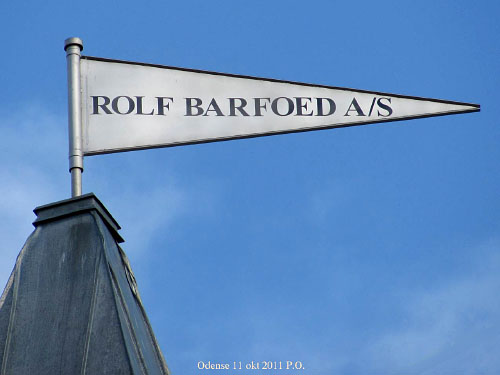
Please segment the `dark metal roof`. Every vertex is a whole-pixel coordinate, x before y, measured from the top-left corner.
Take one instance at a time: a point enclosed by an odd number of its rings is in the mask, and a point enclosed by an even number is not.
[[[118,243],[123,241],[118,234],[119,226],[99,200],[92,193],[87,195],[35,208],[35,231],[31,234],[19,255],[16,264],[0,301],[0,374],[156,374],[165,375],[169,373],[140,299],[136,283],[128,261]]]

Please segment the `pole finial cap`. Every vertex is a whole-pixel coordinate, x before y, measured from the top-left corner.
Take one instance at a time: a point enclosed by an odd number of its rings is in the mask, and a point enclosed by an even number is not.
[[[83,50],[83,43],[81,39],[77,37],[72,37],[65,40],[65,42],[64,49],[67,50],[67,48],[73,45],[79,46],[80,50]]]

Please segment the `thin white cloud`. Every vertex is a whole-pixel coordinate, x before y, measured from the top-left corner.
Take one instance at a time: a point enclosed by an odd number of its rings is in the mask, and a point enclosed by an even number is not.
[[[312,190],[309,199],[309,205],[306,209],[306,216],[314,223],[323,223],[328,220],[330,215],[333,213],[341,211],[342,206],[346,204],[348,200],[350,200],[352,195],[349,191],[347,186],[343,183],[334,181],[326,185]]]
[[[100,192],[96,193],[122,227],[121,234],[125,240],[123,246],[133,265],[144,260],[149,252],[156,249],[150,244],[156,239],[161,238],[162,243],[168,242],[172,233],[172,227],[179,220],[185,217],[203,217],[210,218],[215,215],[220,193],[219,189],[214,185],[201,180],[194,182],[188,187],[177,181],[176,177],[165,171],[161,182],[153,184],[142,181],[131,181],[137,175],[143,175],[143,172],[137,171],[140,166],[130,168],[127,174],[115,178],[99,173],[98,179],[108,179],[113,183],[105,183],[98,187]]]
[[[482,244],[470,249],[471,259],[463,273],[425,290],[402,290],[406,295],[404,299],[389,301],[394,304],[393,309],[404,317],[403,323],[396,322],[382,325],[363,337],[363,341],[352,341],[347,339],[348,343],[342,344],[339,340],[347,332],[335,332],[335,328],[326,326],[316,337],[305,331],[295,315],[290,315],[289,310],[293,305],[274,306],[268,313],[263,305],[243,305],[237,314],[228,321],[224,315],[211,317],[211,324],[226,336],[242,336],[234,353],[245,353],[248,359],[281,360],[285,359],[302,360],[308,368],[306,372],[314,375],[326,373],[334,374],[407,375],[497,375],[500,364],[496,349],[500,346],[500,336],[497,331],[500,326],[500,300],[497,295],[500,288],[500,238]],[[196,346],[196,358],[208,358],[213,349],[207,343]],[[199,324],[193,326],[193,337],[206,330],[208,342],[215,339],[208,336],[211,329]],[[359,329],[353,327],[354,337],[359,337]]]
[[[500,275],[498,271],[500,264],[500,241],[491,241],[480,246],[472,253],[482,257],[481,261],[473,260],[470,265],[477,264],[461,278],[408,297],[410,302],[405,307],[407,321],[404,326],[381,335],[368,350],[368,362],[377,374],[409,374],[442,375],[451,374],[472,375],[481,374],[496,375],[500,364],[500,359],[494,349],[500,347],[500,336],[497,331],[500,324],[500,301],[497,294],[500,289]]]
[[[57,116],[49,113],[40,106],[34,106],[14,114],[1,113],[0,130],[1,145],[0,150],[0,234],[2,238],[0,268],[0,284],[5,284],[12,269],[17,255],[33,228],[31,224],[35,217],[32,210],[39,205],[65,198],[60,178],[65,173],[67,148],[65,143],[66,131],[66,120],[61,116]]]

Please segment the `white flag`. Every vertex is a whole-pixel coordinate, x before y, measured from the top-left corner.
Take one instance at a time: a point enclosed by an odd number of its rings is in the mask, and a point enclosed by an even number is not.
[[[86,155],[189,144],[356,125],[478,111],[479,105],[367,91],[208,72],[86,57],[82,57],[81,64],[82,85],[83,147]]]

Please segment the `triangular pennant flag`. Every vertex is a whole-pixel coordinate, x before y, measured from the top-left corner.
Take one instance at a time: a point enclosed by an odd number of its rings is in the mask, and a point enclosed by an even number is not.
[[[478,111],[479,105],[441,100],[276,80],[209,72],[88,57],[81,57],[83,127],[83,151],[87,155],[190,144],[357,125]]]

